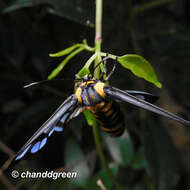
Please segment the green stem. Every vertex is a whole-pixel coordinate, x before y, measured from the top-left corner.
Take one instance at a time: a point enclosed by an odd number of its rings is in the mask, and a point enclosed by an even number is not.
[[[69,61],[71,59],[76,55],[85,49],[83,48],[85,47],[81,47],[77,49],[68,55],[61,63],[57,68],[52,71],[48,77],[49,80],[55,77],[65,66]]]
[[[90,72],[89,69],[89,68],[91,64],[95,59],[97,57],[97,53],[94,53],[88,60],[83,67],[79,72],[78,74],[79,78],[82,77],[84,77],[85,74],[89,72]]]
[[[95,48],[94,47],[90,47],[87,43],[87,40],[85,39],[83,39],[83,44],[79,44],[82,46],[84,46],[84,48],[88,51],[94,52],[95,50]]]
[[[87,46],[89,45],[83,45],[85,49],[86,50],[92,52],[96,51],[95,50],[95,48],[93,47]]]
[[[117,60],[115,59],[119,56],[114,55],[109,53],[109,54],[102,52],[99,54],[104,57],[107,56],[110,58],[114,60]]]
[[[92,128],[93,126],[93,132],[96,145],[96,148],[99,156],[101,160],[101,162],[108,176],[113,183],[116,187],[117,190],[124,190],[124,189],[117,181],[112,173],[110,169],[107,161],[104,155],[100,139],[98,131],[97,123],[95,122],[94,121]]]
[[[96,0],[96,19],[95,23],[96,21],[95,26],[96,24],[95,28],[96,32],[95,30],[95,42],[96,50],[100,51],[101,47],[102,33],[102,10],[103,4],[102,0]]]
[[[95,33],[96,31],[95,40],[95,53],[97,53],[97,57],[95,60],[95,65],[93,66],[97,67],[96,66],[101,60],[101,51],[102,33],[102,12],[103,0],[96,0],[96,24]],[[114,184],[115,185],[117,190],[123,190],[123,189],[119,183],[117,181],[113,175],[110,169],[107,161],[104,155],[103,150],[101,144],[100,138],[98,132],[97,123],[95,122],[93,122],[93,132],[96,145],[97,151],[101,160],[101,162],[108,175],[110,179]],[[98,78],[100,74],[100,67],[97,68],[99,69],[95,69],[94,74],[95,77]]]
[[[103,4],[102,0],[96,0],[96,12],[95,29],[95,51],[97,54],[97,60],[96,58],[94,67],[96,67],[97,64],[101,61],[101,57],[100,54],[101,50],[102,34],[102,12]],[[99,78],[98,77],[100,73],[100,69],[99,67],[95,70],[94,74],[95,78]]]

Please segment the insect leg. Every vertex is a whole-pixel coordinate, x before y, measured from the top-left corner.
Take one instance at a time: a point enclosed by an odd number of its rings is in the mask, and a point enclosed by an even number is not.
[[[117,56],[115,61],[114,64],[114,65],[111,71],[106,78],[105,81],[109,80],[109,79],[114,72],[117,64]],[[105,70],[106,68],[106,64],[104,68]]]

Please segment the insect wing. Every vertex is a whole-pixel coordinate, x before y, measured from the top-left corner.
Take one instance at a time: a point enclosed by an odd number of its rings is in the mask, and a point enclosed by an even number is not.
[[[63,125],[71,119],[71,116],[77,107],[77,99],[76,95],[72,95],[63,102],[59,107],[47,121],[43,124],[27,142],[20,150],[16,155],[15,158],[15,160],[19,160],[24,157],[27,153],[35,153],[39,150],[46,144],[47,140],[52,134],[54,132],[62,132],[63,130]]]
[[[128,90],[124,91],[127,92],[127,93],[136,97],[144,100],[150,103],[152,103],[156,102],[159,98],[158,96],[153,95],[153,94],[141,91]]]
[[[158,114],[172,119],[177,121],[185,125],[190,125],[190,121],[184,119],[172,113],[171,113],[164,109],[150,103],[140,98],[134,96],[126,92],[114,87],[105,86],[104,89],[104,91],[108,97],[119,100],[123,102],[129,103],[134,105],[138,107],[140,107],[144,109]]]

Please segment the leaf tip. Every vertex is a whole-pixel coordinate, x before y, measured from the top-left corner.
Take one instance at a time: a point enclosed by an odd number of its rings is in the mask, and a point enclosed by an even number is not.
[[[54,78],[55,77],[52,73],[48,76],[48,80],[50,80]]]
[[[49,57],[56,57],[56,54],[55,53],[51,53],[50,52]]]
[[[156,85],[158,88],[162,88],[162,84],[159,82],[157,82]]]

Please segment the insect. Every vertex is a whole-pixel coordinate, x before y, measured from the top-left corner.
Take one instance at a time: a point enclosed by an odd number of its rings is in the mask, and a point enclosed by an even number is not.
[[[115,65],[105,80],[103,80],[103,71],[99,79],[96,79],[90,74],[79,80],[75,93],[66,99],[53,114],[35,133],[20,150],[15,156],[14,160],[19,160],[23,158],[28,154],[33,154],[37,152],[44,147],[46,143],[48,138],[55,132],[62,132],[64,127],[68,124],[71,119],[76,116],[85,109],[87,109],[91,111],[97,120],[100,125],[101,129],[110,135],[116,137],[121,135],[125,129],[123,115],[120,109],[118,101],[124,103],[128,103],[133,105],[177,121],[185,125],[190,125],[190,121],[184,119],[168,111],[153,104],[151,104],[159,98],[147,92],[126,90],[126,91],[110,86],[105,83],[111,76],[115,69]]]

